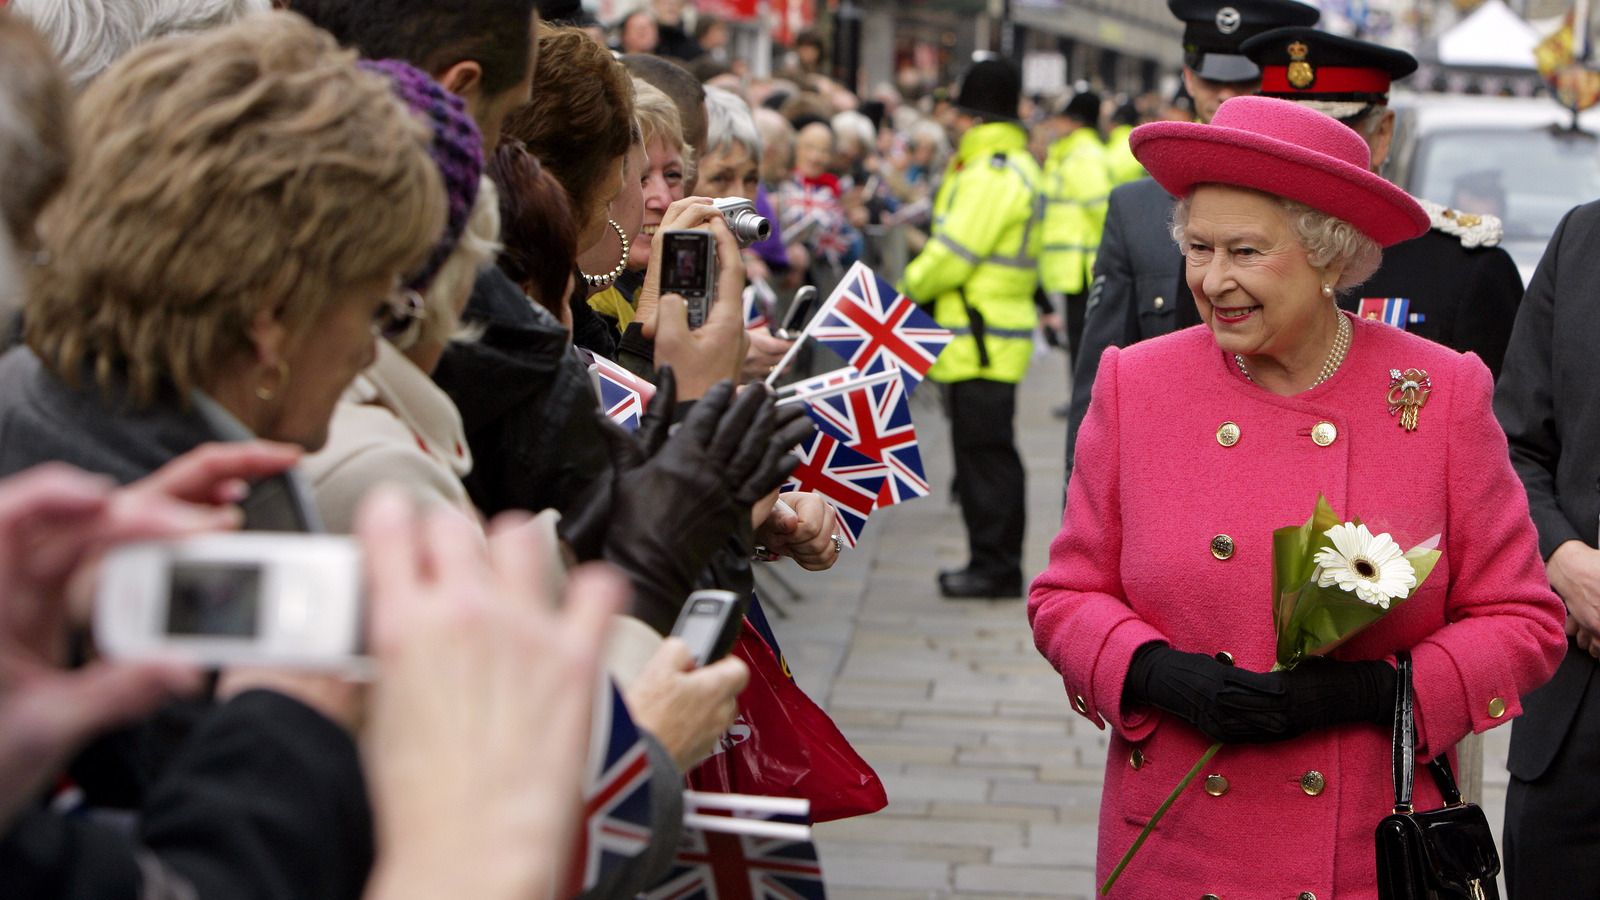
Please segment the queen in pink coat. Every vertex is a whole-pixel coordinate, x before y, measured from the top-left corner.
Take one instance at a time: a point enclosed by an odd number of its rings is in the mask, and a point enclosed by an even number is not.
[[[1505,723],[1520,712],[1520,697],[1550,678],[1566,647],[1563,607],[1547,583],[1525,497],[1490,405],[1492,380],[1483,363],[1385,324],[1340,313],[1333,298],[1376,270],[1382,247],[1424,232],[1428,218],[1410,197],[1367,171],[1368,146],[1343,124],[1289,102],[1247,96],[1226,101],[1210,125],[1158,123],[1134,131],[1134,154],[1179,202],[1173,231],[1186,255],[1186,277],[1206,324],[1104,355],[1078,442],[1063,526],[1031,591],[1029,609],[1037,646],[1061,673],[1074,710],[1112,733],[1100,815],[1098,877],[1102,883],[1168,794],[1215,739],[1226,744],[1163,818],[1112,890],[1112,897],[1242,900],[1359,900],[1376,897],[1373,829],[1393,805],[1390,758],[1397,652],[1413,656],[1419,761],[1450,751],[1463,736]],[[1418,593],[1326,658],[1276,674],[1271,592],[1272,530],[1305,522],[1320,492],[1344,518],[1356,515],[1406,548],[1439,533],[1442,557]],[[1393,374],[1410,369],[1425,371],[1432,388],[1410,431],[1389,410]],[[1416,808],[1435,809],[1443,802],[1429,778],[1418,779]]]

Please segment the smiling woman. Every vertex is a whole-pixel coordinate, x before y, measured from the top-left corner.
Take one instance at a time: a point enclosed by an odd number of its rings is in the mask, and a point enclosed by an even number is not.
[[[1112,898],[1289,896],[1376,900],[1374,827],[1395,805],[1388,775],[1398,653],[1413,658],[1418,759],[1448,754],[1464,735],[1500,724],[1520,710],[1520,697],[1549,678],[1565,649],[1562,605],[1550,591],[1526,504],[1490,406],[1492,381],[1484,364],[1391,326],[1340,313],[1333,298],[1372,272],[1382,247],[1420,234],[1428,219],[1413,200],[1369,171],[1366,143],[1337,121],[1287,101],[1250,97],[1224,101],[1211,125],[1156,123],[1133,131],[1133,152],[1165,190],[1184,200],[1173,229],[1205,324],[1104,354],[1076,448],[1063,525],[1028,604],[1036,644],[1062,675],[1075,712],[1113,730],[1099,821],[1098,876],[1103,883],[1189,767],[1214,741],[1222,744],[1192,791],[1180,792],[1136,856],[1109,890]],[[1277,672],[1272,605],[1274,529],[1299,523],[1320,494],[1338,510],[1359,510],[1402,547],[1442,534],[1440,565],[1402,606],[1314,664]],[[1387,547],[1340,542],[1341,573],[1386,584]],[[1435,809],[1444,802],[1432,783],[1417,783],[1417,809]],[[1410,383],[1428,382],[1429,392],[1396,417]]]

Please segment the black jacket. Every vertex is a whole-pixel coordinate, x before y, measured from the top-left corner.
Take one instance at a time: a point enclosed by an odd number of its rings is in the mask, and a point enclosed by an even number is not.
[[[1531,514],[1539,534],[1541,553],[1547,558],[1562,544],[1574,539],[1595,547],[1600,519],[1600,352],[1600,302],[1594,288],[1600,281],[1600,203],[1591,203],[1571,211],[1553,235],[1519,309],[1495,395],[1495,413],[1507,433],[1512,463],[1527,490]],[[1519,780],[1532,781],[1546,773],[1581,703],[1600,703],[1600,692],[1590,690],[1598,665],[1588,654],[1572,645],[1552,681],[1523,698],[1523,713],[1513,725],[1508,767]]]
[[[444,352],[433,378],[459,408],[475,465],[464,481],[474,505],[488,516],[509,509],[537,511],[547,508],[566,509],[609,465],[595,418],[597,404],[584,366],[573,356],[567,330],[545,310],[534,305],[495,267],[480,274],[462,319],[485,328],[476,342],[453,342]]]

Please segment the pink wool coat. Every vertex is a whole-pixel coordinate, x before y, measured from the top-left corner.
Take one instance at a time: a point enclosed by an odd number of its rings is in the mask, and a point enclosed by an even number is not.
[[[1374,533],[1387,532],[1405,549],[1441,533],[1442,558],[1421,591],[1335,653],[1338,659],[1388,659],[1408,648],[1414,660],[1420,762],[1451,748],[1466,734],[1506,723],[1521,710],[1519,698],[1551,677],[1565,650],[1564,608],[1548,585],[1523,489],[1508,462],[1506,440],[1491,411],[1492,378],[1481,362],[1381,323],[1356,319],[1347,359],[1328,382],[1294,397],[1278,397],[1246,381],[1203,326],[1105,353],[1078,441],[1063,528],[1051,547],[1050,566],[1033,583],[1028,608],[1038,648],[1062,675],[1074,709],[1112,732],[1100,817],[1097,876],[1102,882],[1162,801],[1212,741],[1186,722],[1148,707],[1123,708],[1120,699],[1132,654],[1151,640],[1188,652],[1230,653],[1238,665],[1266,672],[1274,663],[1275,643],[1270,602],[1271,532],[1307,520],[1320,491],[1341,517],[1360,516]],[[1225,746],[1175,803],[1114,887],[1112,897],[1247,900],[1359,900],[1376,897],[1373,831],[1393,805],[1389,728],[1352,724],[1276,744]],[[1432,391],[1414,432],[1406,433],[1386,408],[1391,369],[1421,368],[1431,376]],[[1430,780],[1419,772],[1417,808],[1437,808],[1442,802]],[[1312,441],[1312,429],[1325,421],[1338,430],[1328,447]],[[1226,534],[1236,547],[1227,560],[1212,555],[1213,537]],[[1227,448],[1216,437],[1224,421],[1238,426],[1239,440]]]

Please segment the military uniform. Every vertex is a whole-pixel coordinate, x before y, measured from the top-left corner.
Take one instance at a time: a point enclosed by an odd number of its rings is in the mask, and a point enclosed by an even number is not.
[[[1036,314],[1034,305],[1043,199],[1040,169],[1026,150],[1027,134],[1011,121],[992,121],[972,127],[963,135],[935,199],[931,237],[924,251],[908,265],[899,289],[919,303],[932,305],[935,319],[957,335],[929,372],[929,379],[946,384],[955,464],[955,486],[968,532],[970,559],[967,569],[941,576],[941,588],[947,596],[1020,596],[1025,504],[1024,471],[1012,437],[1016,389],[1030,362]],[[968,79],[997,71],[986,66],[1010,67],[993,61],[977,64]],[[1015,116],[1016,99],[1009,100],[1010,116]]]

